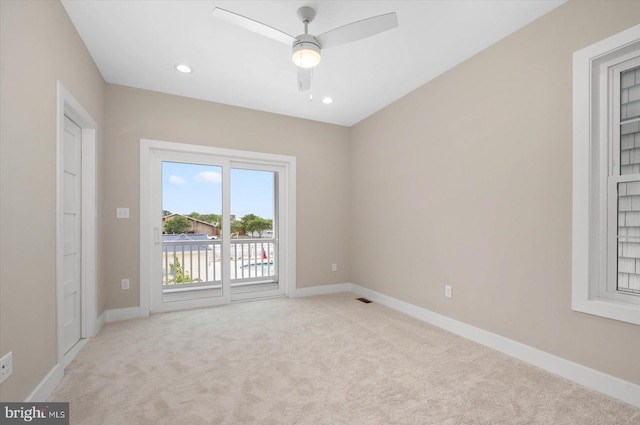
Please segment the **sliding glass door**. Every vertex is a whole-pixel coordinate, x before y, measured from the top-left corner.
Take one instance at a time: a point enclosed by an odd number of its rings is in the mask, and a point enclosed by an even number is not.
[[[281,212],[284,203],[280,195],[283,190],[282,178],[283,166],[234,160],[221,156],[159,151],[152,156],[150,169],[152,184],[151,205],[154,238],[151,249],[151,311],[166,311],[228,303],[232,301],[286,295],[286,289],[280,276],[280,242],[285,226]]]
[[[258,293],[269,293],[280,290],[278,274],[278,212],[278,172],[269,167],[260,167],[250,164],[233,163],[230,172],[230,210],[231,216],[230,263],[231,296],[235,298],[253,297]]]
[[[221,231],[222,213],[222,165],[201,164],[161,161],[162,171],[162,251],[161,256],[162,278],[162,301],[167,302],[203,298],[221,297],[224,295],[222,273],[222,235]]]

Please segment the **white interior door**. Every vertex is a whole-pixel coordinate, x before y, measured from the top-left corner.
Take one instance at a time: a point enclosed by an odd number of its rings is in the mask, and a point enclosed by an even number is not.
[[[78,125],[65,116],[64,127],[63,168],[63,285],[63,352],[67,353],[81,338],[82,325],[81,318],[81,288],[82,284],[81,265],[81,254],[82,250],[81,237],[81,213],[82,209],[81,196],[81,185],[82,181],[81,158],[82,131]]]

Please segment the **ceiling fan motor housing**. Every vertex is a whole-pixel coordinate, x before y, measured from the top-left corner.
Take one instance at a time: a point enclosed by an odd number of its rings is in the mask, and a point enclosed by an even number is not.
[[[320,44],[314,36],[309,34],[302,34],[297,37],[292,46],[293,50],[292,55],[292,60],[298,67],[305,68],[313,68],[321,61],[320,48]]]

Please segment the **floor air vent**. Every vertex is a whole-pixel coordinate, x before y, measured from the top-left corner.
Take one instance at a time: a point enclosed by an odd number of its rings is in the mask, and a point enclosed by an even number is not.
[[[357,298],[357,300],[362,302],[365,303],[372,303],[372,301],[365,298]]]

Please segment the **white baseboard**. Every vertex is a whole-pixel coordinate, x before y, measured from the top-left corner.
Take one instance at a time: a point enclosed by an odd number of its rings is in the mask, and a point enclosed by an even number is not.
[[[64,369],[57,363],[49,372],[41,382],[40,382],[26,399],[25,402],[45,402],[50,396],[62,380],[64,373]]]
[[[319,295],[324,295],[343,292],[351,292],[352,283],[337,283],[339,284],[324,285],[302,288],[298,288],[294,290],[290,297],[294,298],[299,297],[305,297]],[[98,319],[97,326],[100,330],[104,324],[116,321],[128,320],[143,317],[140,307],[133,307],[127,308],[106,310]]]
[[[623,380],[504,337],[417,306],[351,283],[335,284],[296,289],[292,297],[301,297],[346,292],[351,292],[394,309],[415,318],[469,339],[584,386],[640,408],[640,385]],[[45,401],[53,392],[63,377],[63,368],[57,364],[33,391],[25,401],[30,402]],[[142,317],[139,307],[106,310],[98,319],[98,330],[106,323]]]
[[[487,331],[450,318],[431,311],[360,286],[355,284],[350,284],[352,292],[399,311],[408,315],[486,346],[577,383],[593,390],[597,391],[640,408],[640,385],[623,380],[551,354]]]
[[[62,360],[61,364],[56,364],[43,379],[34,389],[31,393],[25,400],[25,402],[45,402],[51,395],[60,383],[64,375],[64,369],[84,346],[88,340],[85,338],[78,342],[66,356]],[[105,311],[96,319],[96,328],[95,333],[97,334],[107,321],[109,311]],[[120,318],[132,313],[124,312],[120,312],[120,310],[112,310],[114,319],[110,321],[121,320],[125,320]],[[123,310],[130,310],[128,309],[120,309]]]
[[[97,318],[96,323],[95,335],[93,336],[97,335],[104,326],[106,323],[107,314],[107,310],[106,310]]]
[[[62,368],[65,369],[86,344],[89,338],[83,338],[76,343],[63,357],[62,364]]]
[[[133,307],[129,308],[125,308],[106,310],[106,323],[118,321],[128,320],[142,317],[140,307]]]
[[[352,288],[352,283],[340,283],[338,284],[323,285],[304,288],[296,288],[295,292],[290,296],[295,298],[300,297],[306,297],[311,296],[333,294],[331,293],[352,292],[351,286]]]

